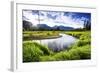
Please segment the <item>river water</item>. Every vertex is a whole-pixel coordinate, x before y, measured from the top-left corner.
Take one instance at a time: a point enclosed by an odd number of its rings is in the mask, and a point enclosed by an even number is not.
[[[51,39],[46,39],[38,40],[34,40],[32,41],[37,42],[41,44],[46,46],[54,51],[59,51],[65,49],[66,49],[71,45],[75,43],[77,39],[75,37],[61,33],[58,35],[62,36],[62,37]]]

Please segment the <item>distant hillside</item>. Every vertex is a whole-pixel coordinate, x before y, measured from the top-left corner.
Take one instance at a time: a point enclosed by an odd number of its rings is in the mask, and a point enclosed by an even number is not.
[[[61,26],[56,26],[52,27],[53,29],[58,30],[73,30],[74,28],[73,27],[69,27],[63,26],[59,25]]]
[[[74,28],[73,27],[69,27],[60,25],[61,26],[54,25],[56,26],[51,27],[46,24],[37,24],[35,27],[31,22],[23,20],[23,29],[26,30],[74,30]]]
[[[37,24],[37,28],[41,30],[52,30],[52,27],[49,26],[45,24]]]
[[[30,30],[32,27],[32,23],[28,21],[24,20],[23,21],[23,30]]]

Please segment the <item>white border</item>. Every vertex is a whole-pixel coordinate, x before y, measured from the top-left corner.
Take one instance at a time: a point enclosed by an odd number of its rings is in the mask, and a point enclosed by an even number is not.
[[[95,28],[96,20],[96,9],[94,8],[77,7],[67,6],[62,6],[42,5],[30,3],[23,3],[13,2],[12,5],[13,3],[13,8],[12,8],[13,10],[12,15],[15,17],[12,17],[12,24],[14,24],[12,29],[13,33],[12,40],[13,38],[12,45],[12,64],[11,69],[14,71],[23,71],[27,70],[30,71],[28,70],[42,69],[40,70],[45,69],[50,69],[59,68],[74,67],[87,66],[91,66],[96,65],[96,50],[95,45],[96,47],[95,34],[94,36],[95,32],[94,30],[97,28]],[[91,60],[81,60],[67,61],[51,62],[42,62],[26,63],[22,63],[22,9],[38,10],[47,10],[51,11],[49,10],[54,11],[65,11],[80,12],[87,12],[91,13],[91,19],[92,27],[91,25],[92,29],[91,31],[92,36],[91,49],[92,47],[91,52],[92,55],[91,58],[92,56]]]

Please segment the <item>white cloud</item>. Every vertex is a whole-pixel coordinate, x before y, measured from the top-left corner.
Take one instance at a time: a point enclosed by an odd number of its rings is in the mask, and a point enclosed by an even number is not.
[[[39,15],[40,20],[39,20],[38,19],[38,15],[36,14],[32,15],[32,11],[23,11],[23,16],[27,17],[29,20],[28,21],[32,22],[33,25],[36,25],[40,23],[38,22],[40,21],[41,24],[46,24],[52,27],[52,26],[59,25],[68,26],[76,28],[83,28],[83,24],[84,24],[83,20],[87,19],[83,17],[79,18],[72,18],[73,13],[67,14],[69,15],[64,16],[64,12],[52,12],[48,11],[50,12],[46,11],[40,11],[40,17]],[[55,19],[53,18],[52,17],[57,17]],[[49,17],[48,15],[49,13]],[[51,17],[50,17],[50,16],[51,16]]]
[[[27,18],[28,20],[26,21],[30,21],[33,25],[37,25],[39,23],[38,20],[38,15],[32,15],[32,11],[23,11],[23,16]]]

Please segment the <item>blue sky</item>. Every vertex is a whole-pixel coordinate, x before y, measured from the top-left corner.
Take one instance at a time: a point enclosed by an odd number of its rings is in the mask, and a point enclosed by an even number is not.
[[[52,27],[56,25],[60,25],[67,26],[75,28],[83,28],[84,20],[92,21],[91,20],[91,14],[89,13],[73,12],[68,12],[54,11],[45,11],[31,10],[23,10],[23,20],[25,20],[30,21],[33,25],[34,26],[35,26],[40,23],[41,24],[46,24]]]

